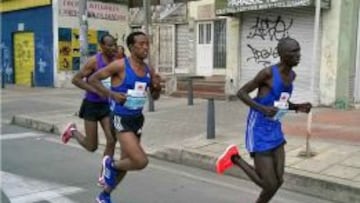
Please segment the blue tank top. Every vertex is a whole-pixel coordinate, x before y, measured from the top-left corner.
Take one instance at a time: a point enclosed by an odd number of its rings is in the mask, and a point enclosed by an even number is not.
[[[131,66],[127,57],[124,58],[125,64],[125,76],[123,80],[122,84],[121,84],[117,86],[111,86],[111,91],[127,94],[128,90],[133,90],[135,87],[135,83],[137,82],[141,82],[146,84],[145,90],[149,86],[151,81],[150,72],[150,71],[147,65],[145,68],[145,75],[141,77],[141,76],[136,75],[136,74]],[[137,109],[130,109],[126,107],[122,104],[116,102],[112,100],[111,103],[111,107],[110,107],[115,114],[121,116],[134,116],[142,114],[142,107]]]
[[[107,98],[103,98],[99,96],[99,95],[95,93],[90,91],[86,91],[85,96],[85,98],[87,101],[99,103],[108,103],[108,99]],[[98,53],[96,56],[96,58],[97,66],[95,71],[87,77],[86,81],[88,81],[88,78],[94,73],[105,67],[108,64],[104,62],[102,55],[102,53]],[[105,86],[105,83],[108,83],[108,80],[111,78],[109,78],[102,81]]]
[[[250,109],[247,120],[246,137],[245,143],[246,147],[249,152],[260,152],[270,150],[275,148],[284,143],[285,139],[281,128],[281,124],[279,120],[274,120],[271,118],[267,117],[261,112],[255,109],[251,108]],[[272,87],[268,94],[262,97],[257,96],[257,97],[253,99],[256,102],[265,106],[274,106],[274,102],[279,100],[282,93],[287,93],[291,96],[293,89],[293,84],[285,85],[281,77],[278,65],[271,66],[272,76]],[[292,71],[290,73],[293,80],[295,73]]]

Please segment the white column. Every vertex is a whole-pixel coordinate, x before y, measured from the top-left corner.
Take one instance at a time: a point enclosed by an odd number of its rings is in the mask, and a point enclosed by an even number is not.
[[[315,81],[315,78],[316,70],[320,68],[318,67],[320,64],[318,61],[318,49],[320,22],[321,4],[321,0],[316,0],[315,18],[314,21],[315,21],[314,26],[314,31],[313,50],[312,66],[313,65],[311,76],[311,89],[312,99],[314,104],[318,104],[319,102],[320,101],[315,101],[313,100],[317,97],[313,94],[316,94],[315,89],[316,89],[316,85],[318,85],[318,81]]]
[[[80,47],[80,68],[82,68],[82,67],[86,62],[88,54],[88,27],[87,8],[87,0],[83,0],[79,1],[79,13],[80,31],[79,35]]]
[[[360,6],[359,8],[358,17],[358,21],[357,38],[357,48],[356,63],[356,67],[355,84],[354,90],[355,96],[354,94],[355,99],[355,103],[359,103],[360,101]]]

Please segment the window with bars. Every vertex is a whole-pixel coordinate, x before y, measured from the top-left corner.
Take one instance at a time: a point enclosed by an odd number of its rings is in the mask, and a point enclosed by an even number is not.
[[[218,20],[214,21],[214,51],[213,55],[214,63],[213,61],[214,67],[215,68],[222,69],[226,68],[226,19],[220,19],[222,20]]]
[[[211,36],[212,38],[211,33],[212,35],[211,30],[212,32],[211,27],[212,29],[211,23],[201,23],[200,25],[199,23],[199,28],[198,43],[201,44],[210,44],[211,42]]]

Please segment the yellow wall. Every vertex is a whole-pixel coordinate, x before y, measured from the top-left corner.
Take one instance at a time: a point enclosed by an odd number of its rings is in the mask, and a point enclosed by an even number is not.
[[[9,0],[5,1],[3,0],[0,4],[0,12],[3,12],[17,10],[34,7],[42,6],[51,4],[51,0]]]

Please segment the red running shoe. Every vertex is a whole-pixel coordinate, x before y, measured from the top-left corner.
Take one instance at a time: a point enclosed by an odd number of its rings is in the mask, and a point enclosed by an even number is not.
[[[72,123],[68,123],[64,129],[61,135],[61,139],[64,144],[65,144],[69,141],[72,136],[72,131],[75,130],[76,130],[76,128],[75,124],[71,122]]]
[[[219,174],[223,174],[225,171],[233,166],[233,161],[232,163],[231,157],[234,155],[238,155],[239,153],[237,148],[236,145],[229,145],[231,146],[227,147],[223,154],[220,156],[218,158],[216,162],[216,172]]]

